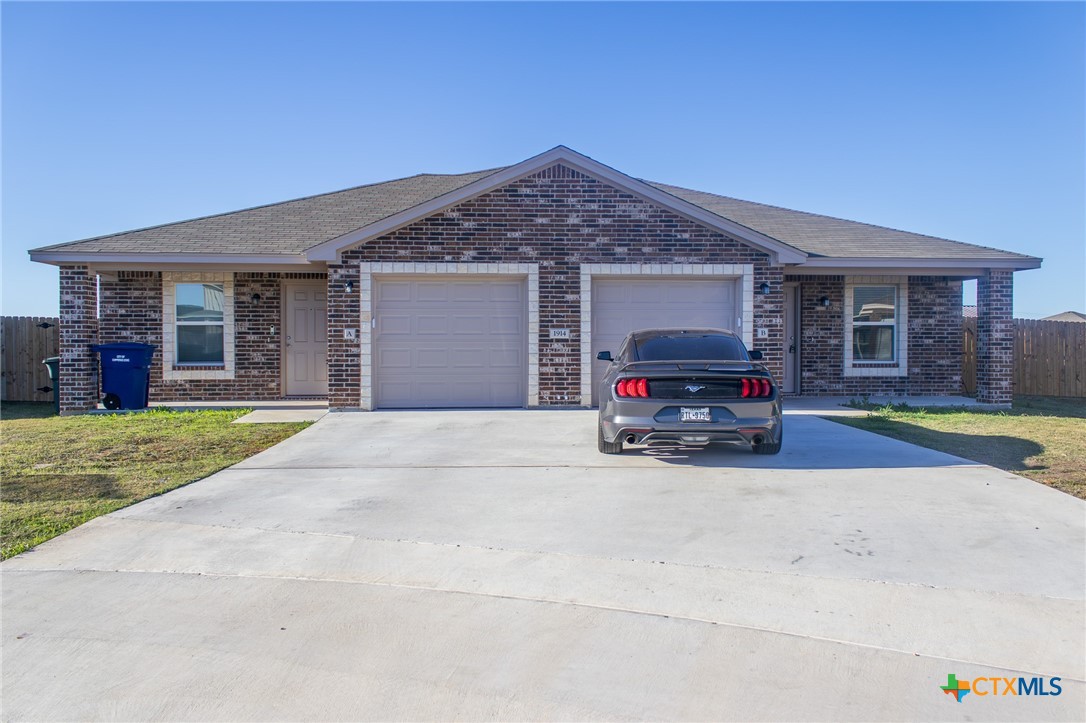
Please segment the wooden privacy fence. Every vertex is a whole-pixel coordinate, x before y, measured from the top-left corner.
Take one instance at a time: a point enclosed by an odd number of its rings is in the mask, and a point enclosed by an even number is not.
[[[1025,395],[1072,397],[1086,397],[1086,323],[1015,319],[1014,364],[1014,393]],[[976,393],[976,347],[977,319],[963,319],[963,351],[962,382],[964,391],[968,396]]]
[[[40,392],[38,388],[53,387],[42,359],[59,355],[59,336],[58,319],[54,317],[21,317],[5,316],[0,318],[0,372],[3,382],[0,386],[0,399],[7,401],[31,401],[48,402],[53,400],[52,392]],[[43,324],[49,324],[48,328],[42,328]]]

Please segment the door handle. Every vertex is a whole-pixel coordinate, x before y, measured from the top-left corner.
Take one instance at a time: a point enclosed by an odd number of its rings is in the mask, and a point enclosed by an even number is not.
[[[287,337],[286,335],[286,346],[288,347],[292,346],[292,337],[288,335]]]
[[[790,344],[788,350],[789,353],[795,353],[796,349],[795,345],[794,344]]]

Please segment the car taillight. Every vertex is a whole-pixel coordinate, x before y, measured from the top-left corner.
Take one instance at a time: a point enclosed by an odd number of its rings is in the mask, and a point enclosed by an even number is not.
[[[772,391],[772,386],[768,379],[762,378],[742,378],[741,383],[740,395],[742,398],[757,397],[767,397],[771,395]]]
[[[631,398],[635,397],[648,398],[650,395],[648,380],[644,378],[637,378],[633,379],[624,379],[619,381],[615,387],[615,392],[618,397]]]

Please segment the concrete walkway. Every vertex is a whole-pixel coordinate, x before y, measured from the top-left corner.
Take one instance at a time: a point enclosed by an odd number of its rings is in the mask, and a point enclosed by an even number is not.
[[[154,402],[149,406],[180,410],[221,409],[230,409],[249,408],[253,411],[237,419],[232,423],[272,423],[316,421],[328,413],[327,401],[321,400],[285,399],[287,400],[254,401],[174,402]]]
[[[1013,475],[806,415],[789,415],[784,452],[771,458],[731,449],[656,448],[608,458],[595,452],[593,411],[333,413],[289,440],[206,480],[98,519],[3,565],[3,694],[5,719],[299,720],[303,719],[1080,720],[1085,706],[1086,503]],[[968,695],[960,704],[940,690],[950,673],[965,681],[980,677],[1060,676],[1060,697]]]

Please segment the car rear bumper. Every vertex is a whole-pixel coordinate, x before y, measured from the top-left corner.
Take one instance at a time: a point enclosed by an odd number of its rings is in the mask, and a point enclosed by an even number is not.
[[[683,401],[669,402],[635,400],[625,401],[612,400],[600,408],[600,422],[605,440],[612,443],[618,439],[630,444],[672,443],[683,444],[734,443],[738,444],[775,443],[781,440],[781,415],[779,399],[733,403],[692,403]],[[709,407],[713,418],[711,422],[678,422],[678,407]]]

